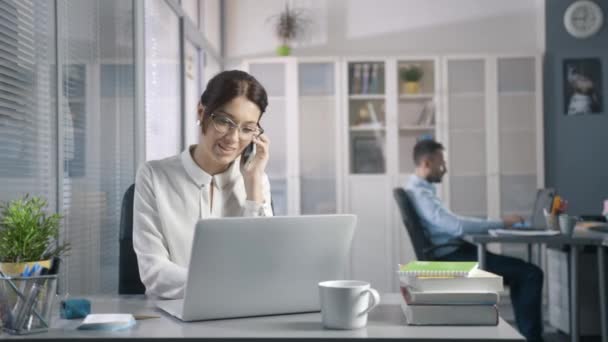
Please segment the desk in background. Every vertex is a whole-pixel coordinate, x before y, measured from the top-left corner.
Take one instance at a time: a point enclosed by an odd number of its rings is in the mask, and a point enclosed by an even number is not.
[[[500,317],[498,326],[407,326],[400,305],[402,300],[400,294],[387,294],[382,297],[381,304],[369,314],[368,327],[357,330],[327,330],[322,327],[320,313],[281,315],[184,323],[155,309],[154,302],[142,296],[91,297],[93,313],[117,313],[158,314],[160,318],[138,321],[136,326],[128,330],[115,332],[91,331],[75,330],[81,320],[62,320],[57,317],[52,324],[53,328],[46,333],[24,336],[1,335],[2,339],[29,339],[56,340],[63,339],[92,341],[97,340],[151,338],[162,338],[166,340],[193,339],[243,338],[262,339],[274,338],[291,339],[331,339],[352,340],[364,338],[434,341],[438,340],[495,341],[524,341],[523,337]]]
[[[557,235],[553,236],[493,236],[486,234],[466,235],[463,240],[477,245],[478,255],[478,261],[481,268],[485,267],[485,259],[486,247],[488,243],[514,243],[525,244],[529,246],[535,244],[553,246],[568,246],[570,265],[569,269],[570,287],[569,291],[570,301],[570,334],[572,342],[578,342],[580,333],[579,324],[578,277],[578,263],[579,249],[585,246],[595,246],[598,250],[597,256],[598,260],[598,283],[600,295],[600,318],[602,342],[608,342],[608,322],[607,293],[605,267],[606,251],[608,248],[608,234],[603,233],[591,230],[586,227],[577,225],[572,236]]]

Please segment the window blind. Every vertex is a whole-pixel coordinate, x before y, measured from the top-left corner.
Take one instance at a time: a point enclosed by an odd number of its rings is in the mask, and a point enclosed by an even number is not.
[[[65,230],[64,238],[71,244],[72,250],[64,265],[63,286],[68,293],[75,294],[116,293],[118,281],[118,242],[121,202],[124,192],[134,181],[134,58],[132,2],[119,0],[82,0],[78,1],[59,1],[58,7],[61,56],[62,111],[64,171],[62,177],[62,195]]]
[[[145,99],[146,134],[146,160],[160,159],[178,154],[181,150],[181,132],[182,122],[180,86],[180,45],[179,20],[177,15],[165,1],[148,1],[144,3],[145,19]]]
[[[2,0],[0,4],[0,195],[0,201],[12,200],[27,194],[43,196],[48,200],[50,210],[56,210],[56,130],[54,125],[56,116],[55,101],[55,30],[53,2],[44,1],[26,1]]]

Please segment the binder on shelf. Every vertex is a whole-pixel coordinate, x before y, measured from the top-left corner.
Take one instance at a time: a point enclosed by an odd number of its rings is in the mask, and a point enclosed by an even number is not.
[[[364,94],[368,94],[369,90],[369,84],[370,68],[369,64],[365,63],[367,64],[363,64],[363,68],[361,80],[361,93]]]
[[[361,92],[361,65],[359,64],[354,64],[353,69],[353,76],[351,86],[351,94],[355,95],[356,94],[360,94]]]
[[[379,93],[379,66],[377,63],[373,63],[371,67],[371,72],[369,90],[370,93],[375,94]]]

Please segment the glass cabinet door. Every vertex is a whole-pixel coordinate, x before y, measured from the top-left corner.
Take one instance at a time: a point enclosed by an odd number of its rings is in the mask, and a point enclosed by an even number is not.
[[[386,170],[386,120],[385,73],[385,67],[384,62],[376,61],[348,62],[348,84],[349,90],[348,112],[349,118],[350,174],[384,174]]]
[[[413,148],[419,139],[435,139],[436,107],[436,66],[434,60],[400,60],[397,67],[398,91],[398,144],[399,174],[413,173],[415,167],[412,156]]]
[[[502,215],[514,214],[523,215],[531,214],[537,186],[536,99],[537,93],[536,84],[535,57],[523,57],[521,58],[499,58],[497,63],[498,73],[498,105],[499,139],[500,191],[500,209]]]
[[[287,132],[286,66],[287,65],[278,62],[276,63],[251,63],[249,66],[249,72],[263,85],[267,92],[269,102],[267,110],[263,115],[260,124],[263,127],[271,142],[271,158],[269,159],[266,171],[270,181],[271,193],[274,210],[274,215],[287,215],[288,209],[287,165],[288,161],[287,150],[288,139]]]
[[[486,137],[486,122],[485,67],[484,60],[480,59],[462,60],[454,59],[447,61],[447,113],[449,125],[449,142],[446,153],[448,162],[449,192],[450,206],[453,212],[461,215],[483,217],[487,217],[487,174],[486,151],[487,146]]]
[[[301,62],[298,66],[299,92],[299,120],[300,176],[301,185],[300,192],[300,208],[301,214],[329,214],[337,212],[336,188],[336,128],[337,116],[336,103],[335,62]]]

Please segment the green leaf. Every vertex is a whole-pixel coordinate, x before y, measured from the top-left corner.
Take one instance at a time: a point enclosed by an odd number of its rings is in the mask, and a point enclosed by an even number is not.
[[[41,197],[30,197],[28,193],[22,198],[11,201],[7,203],[0,204],[0,262],[20,262],[44,260],[50,257],[63,255],[69,251],[69,243],[60,244],[58,240],[62,216],[56,213],[46,214],[47,201]]]

